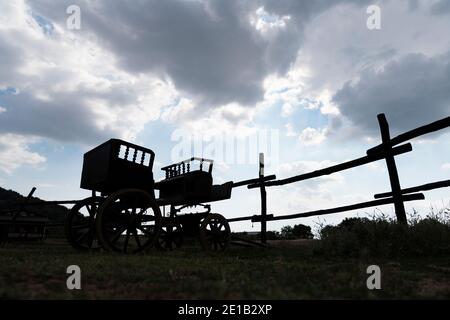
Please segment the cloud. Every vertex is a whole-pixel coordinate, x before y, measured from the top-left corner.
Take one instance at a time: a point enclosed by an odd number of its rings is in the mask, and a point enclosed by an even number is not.
[[[0,118],[0,133],[10,133],[31,135],[65,141],[94,144],[111,137],[117,137],[133,140],[148,122],[158,119],[162,108],[173,103],[177,93],[170,81],[164,81],[150,75],[142,74],[130,74],[117,67],[114,57],[94,40],[70,32],[60,25],[51,23],[48,19],[34,13],[22,0],[16,3],[0,3],[1,11],[7,13],[0,18],[0,52],[3,53],[0,68],[0,88],[8,88],[0,92],[0,103],[3,109]],[[66,11],[62,11],[63,18]]]
[[[24,136],[11,134],[0,134],[0,171],[11,175],[13,171],[20,167],[24,165],[36,166],[45,162],[47,160],[43,156],[29,150],[28,144],[36,142],[36,139]]]
[[[287,123],[285,126],[286,132],[286,136],[289,137],[293,137],[297,136],[297,132],[296,132],[292,123]]]
[[[449,14],[450,12],[450,2],[445,0],[439,0],[431,5],[431,13],[436,15]]]
[[[142,1],[131,5],[119,0],[78,1],[82,15],[81,31],[66,30],[66,8],[72,1],[35,0],[31,1],[2,2],[0,22],[0,53],[2,57],[0,68],[0,87],[18,88],[20,94],[0,95],[0,105],[6,110],[0,114],[0,132],[31,135],[66,141],[93,144],[112,136],[133,140],[149,122],[157,120],[170,121],[193,130],[211,130],[224,129],[236,132],[255,130],[254,116],[271,104],[282,103],[286,122],[302,126],[289,131],[302,132],[304,141],[317,144],[325,137],[325,129],[309,129],[295,119],[297,109],[318,109],[325,117],[336,116],[330,123],[338,123],[339,108],[330,97],[349,80],[356,81],[362,72],[372,67],[377,71],[405,51],[422,51],[432,56],[449,44],[444,41],[435,41],[436,30],[442,30],[449,22],[438,17],[431,21],[424,14],[431,6],[417,6],[414,13],[404,13],[404,4],[383,1],[383,28],[380,33],[368,33],[365,27],[365,6],[372,1],[298,1],[292,0],[247,2],[238,0],[218,2],[200,1]],[[393,28],[389,22],[395,20],[400,22]],[[321,123],[308,125],[322,127]]]
[[[374,135],[377,124],[374,114],[379,111],[384,112],[387,105],[382,102],[391,95],[393,87],[380,97],[382,104],[376,105],[375,97],[369,102],[362,98],[356,102],[346,98],[346,105],[353,104],[352,108],[345,106],[341,109],[336,93],[342,93],[345,86],[353,85],[368,73],[382,74],[383,70],[388,70],[395,61],[401,61],[407,56],[421,53],[427,57],[439,60],[450,51],[450,44],[446,30],[450,30],[450,20],[445,16],[434,16],[430,14],[431,2],[419,1],[417,6],[407,1],[382,1],[382,29],[375,32],[368,30],[365,26],[367,15],[363,8],[343,2],[320,13],[305,26],[304,37],[295,62],[287,74],[278,78],[279,83],[287,82],[286,86],[297,88],[296,99],[294,103],[287,104],[284,114],[295,115],[292,111],[298,107],[302,98],[322,104],[320,108],[321,113],[328,117],[328,128],[331,137],[344,140],[358,138],[362,135]],[[408,102],[410,98],[407,91],[401,89],[393,95]],[[289,122],[296,125],[295,130],[304,130],[305,124],[288,118]],[[398,126],[392,121],[393,130],[410,129],[409,125],[404,123]],[[426,94],[424,87],[416,89],[411,87],[414,96],[416,91]],[[421,61],[410,62],[410,68],[416,73],[414,63],[421,65]],[[358,90],[370,90],[361,86],[355,86],[354,94]],[[286,98],[281,90],[279,96],[282,102]],[[289,76],[296,73],[300,75],[295,78]],[[445,106],[439,114],[446,113]],[[364,118],[362,123],[358,116]],[[318,126],[309,124],[312,128]],[[370,87],[370,83],[365,84]]]
[[[96,39],[101,46],[113,54],[119,67],[130,73],[151,73],[161,78],[169,77],[177,89],[203,109],[233,103],[251,106],[263,98],[263,80],[272,73],[285,74],[295,60],[303,38],[303,31],[308,21],[318,14],[341,2],[349,2],[355,4],[364,4],[360,1],[339,1],[331,3],[324,1],[246,1],[233,0],[212,2],[208,1],[162,1],[152,0],[133,3],[133,5],[117,0],[99,1],[94,2],[80,1],[82,20],[81,33]],[[70,1],[57,2],[44,0],[30,2],[33,9],[62,25],[65,17],[61,14]]]
[[[264,34],[266,34],[270,32],[278,29],[282,29],[286,27],[287,23],[291,18],[289,15],[280,16],[275,14],[271,14],[266,11],[263,6],[256,10],[255,15],[251,17],[250,23],[259,31]]]
[[[289,201],[292,202],[293,207],[298,206],[306,200],[317,199],[326,200],[326,202],[330,201],[332,197],[331,190],[338,185],[343,183],[344,177],[339,173],[331,175],[327,175],[316,178],[303,181],[289,187],[293,191],[280,191],[286,195],[284,196],[289,196]],[[328,160],[318,161],[309,161],[303,160],[301,161],[296,161],[280,164],[277,169],[277,176],[282,177],[289,177],[310,172],[334,165],[334,162]]]
[[[303,145],[308,146],[317,145],[323,142],[327,136],[328,130],[327,128],[318,129],[309,127],[306,127],[308,128],[303,129],[299,136],[299,140]]]
[[[389,122],[397,133],[446,117],[450,111],[450,54],[430,57],[420,54],[410,54],[388,64],[380,71],[368,69],[361,73],[360,78],[356,83],[348,82],[334,95],[334,101],[339,105],[339,109],[342,115],[351,121],[352,125],[360,129],[367,134],[378,134],[378,125],[376,119],[377,113],[385,113]]]
[[[267,65],[263,57],[268,45],[250,24],[248,17],[244,15],[257,8],[250,8],[242,3],[234,1],[208,3],[200,1],[149,1],[137,2],[131,5],[122,1],[99,1],[95,3],[82,1],[80,5],[83,19],[80,33],[95,38],[99,45],[113,54],[117,61],[117,66],[127,72],[134,74],[152,74],[163,79],[169,77],[178,89],[202,105],[219,105],[235,102],[243,104],[253,104],[263,94],[261,81],[267,72]],[[32,2],[32,7],[62,24],[65,17],[61,13],[69,2],[54,4],[47,1]]]
[[[1,4],[0,36],[2,63],[0,67],[0,86],[18,88],[21,93],[16,96],[1,96],[0,103],[6,110],[0,118],[0,131],[34,135],[59,140],[93,144],[111,136],[132,139],[150,122],[159,119],[160,114],[170,110],[178,124],[196,127],[204,120],[208,125],[202,127],[213,127],[218,120],[231,129],[238,123],[250,122],[255,109],[266,99],[265,80],[272,75],[285,75],[295,61],[303,40],[305,27],[314,17],[341,2],[360,3],[355,1],[341,1],[331,4],[325,1],[308,2],[286,1],[277,2],[263,1],[248,2],[236,0],[219,2],[197,1],[143,1],[130,5],[122,1],[78,1],[81,11],[81,31],[66,30],[66,8],[74,3],[68,1],[33,0]],[[298,88],[289,88],[286,103],[307,101],[298,96]],[[190,101],[191,108],[177,107],[179,101]],[[234,112],[244,107],[254,110]]]

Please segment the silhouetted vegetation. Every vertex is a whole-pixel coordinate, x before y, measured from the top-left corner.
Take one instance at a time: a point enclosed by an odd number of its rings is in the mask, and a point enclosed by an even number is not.
[[[290,226],[286,226],[281,229],[281,238],[284,239],[288,240],[299,239],[311,239],[314,237],[311,230],[311,227],[301,224],[296,224],[298,225]]]
[[[319,253],[333,256],[362,257],[367,256],[388,257],[411,256],[421,257],[424,256],[441,256],[450,254],[450,211],[444,209],[437,212],[433,210],[426,218],[420,218],[415,211],[409,218],[410,222],[408,226],[402,225],[382,214],[371,218],[348,218],[344,220],[339,224],[335,226],[325,226],[318,232],[321,240],[318,249]]]

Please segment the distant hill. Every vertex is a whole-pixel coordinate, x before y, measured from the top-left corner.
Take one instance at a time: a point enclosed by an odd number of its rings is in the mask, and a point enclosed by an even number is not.
[[[68,213],[68,209],[64,206],[51,204],[52,205],[46,205],[44,200],[34,197],[30,198],[30,202],[42,202],[44,205],[39,205],[25,206],[23,211],[44,216],[55,222],[63,222],[67,213]],[[5,213],[18,208],[18,204],[24,201],[26,197],[12,190],[7,190],[0,187],[0,215]]]

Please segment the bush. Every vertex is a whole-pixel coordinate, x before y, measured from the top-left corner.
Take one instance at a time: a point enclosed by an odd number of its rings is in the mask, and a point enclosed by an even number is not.
[[[334,256],[345,256],[354,257],[371,256],[386,257],[409,256],[425,256],[446,255],[450,254],[450,224],[448,219],[442,219],[441,216],[431,215],[424,219],[416,219],[409,225],[402,225],[391,219],[387,219],[385,216],[368,218],[349,218],[344,220],[336,226],[325,226],[318,232],[321,240],[318,249],[318,253]]]
[[[281,233],[280,238],[283,239],[289,240],[296,239],[312,239],[313,235],[311,231],[311,227],[301,224],[296,224],[298,225],[290,226],[286,226],[281,229]]]

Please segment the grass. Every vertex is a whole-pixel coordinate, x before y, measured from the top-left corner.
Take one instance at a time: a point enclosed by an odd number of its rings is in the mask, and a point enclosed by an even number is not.
[[[339,299],[419,299],[450,298],[450,211],[441,209],[422,219],[417,215],[409,215],[409,226],[401,225],[381,214],[370,218],[356,218],[346,219],[336,226],[325,226],[319,230],[320,240],[273,241],[270,248],[231,247],[226,252],[210,253],[201,250],[198,241],[190,242],[181,250],[166,252],[154,250],[145,255],[127,256],[103,252],[79,253],[66,244],[62,232],[52,231],[53,238],[40,243],[10,243],[0,248],[0,298],[7,299]],[[68,265],[79,265],[82,273],[82,290],[68,290],[66,285]],[[381,268],[381,290],[367,290],[367,266],[376,264]]]
[[[336,298],[361,299],[450,298],[450,256],[441,256],[388,258],[342,257],[321,254],[316,250],[305,250],[304,246],[297,248],[250,248],[232,247],[226,252],[214,254],[201,251],[200,247],[193,246],[170,252],[153,251],[145,255],[135,256],[124,256],[99,252],[95,253],[77,253],[62,241],[50,240],[44,243],[24,244],[10,244],[0,249],[0,298],[7,299],[332,299]],[[82,290],[67,290],[66,285],[66,267],[72,264],[78,264],[82,271]],[[372,264],[379,265],[382,272],[382,289],[371,291],[366,288],[366,267]]]

